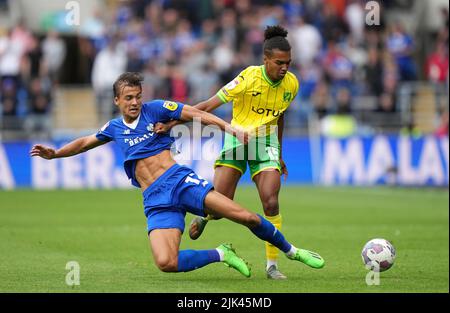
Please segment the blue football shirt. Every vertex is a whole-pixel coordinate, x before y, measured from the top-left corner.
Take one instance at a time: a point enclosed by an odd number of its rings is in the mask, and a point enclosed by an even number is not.
[[[166,122],[180,119],[181,114],[184,104],[165,100],[155,100],[143,103],[140,115],[133,123],[129,124],[124,121],[122,117],[110,120],[100,129],[96,135],[97,139],[108,142],[115,141],[119,146],[125,157],[124,164],[125,171],[134,186],[141,187],[135,178],[134,172],[137,160],[158,154],[164,150],[170,150],[174,140],[168,133],[162,134],[157,134],[153,132],[154,125],[158,122]]]

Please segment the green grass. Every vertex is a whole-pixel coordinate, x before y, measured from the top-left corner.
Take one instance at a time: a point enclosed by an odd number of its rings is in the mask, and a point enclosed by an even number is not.
[[[230,292],[285,292],[289,293],[312,292],[449,292],[449,190],[369,188],[329,188],[288,186],[283,188],[280,196],[281,208],[284,219],[283,234],[295,245],[319,252],[326,259],[326,266],[321,270],[313,270],[280,254],[279,266],[288,277],[287,281],[270,281],[265,278],[265,260],[264,245],[245,228],[226,220],[214,221],[208,225],[202,237],[196,241],[190,240],[185,232],[180,248],[199,249],[214,248],[224,242],[232,242],[238,253],[252,264],[253,275],[249,280],[219,262],[188,273],[161,273],[153,263],[146,235],[146,220],[143,214],[141,194],[138,190],[30,191],[0,191],[0,292],[213,292],[217,293]],[[396,263],[390,270],[381,274],[380,286],[367,286],[365,282],[366,270],[361,262],[360,251],[367,240],[379,237],[392,241],[397,250]],[[239,187],[236,199],[245,206],[257,212],[262,212],[255,186]],[[66,264],[70,261],[77,261],[81,268],[80,286],[68,287],[65,282]],[[188,215],[186,219],[187,225],[193,216]]]

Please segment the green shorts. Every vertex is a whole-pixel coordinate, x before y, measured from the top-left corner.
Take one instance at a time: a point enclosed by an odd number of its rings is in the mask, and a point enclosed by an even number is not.
[[[237,138],[225,132],[224,145],[219,157],[215,161],[214,169],[219,166],[224,166],[236,169],[242,174],[244,174],[248,164],[250,169],[251,179],[259,173],[267,169],[276,169],[281,173],[281,167],[279,159],[280,151],[280,147],[277,135],[273,133],[264,137],[255,137],[251,139],[247,145],[243,145]]]

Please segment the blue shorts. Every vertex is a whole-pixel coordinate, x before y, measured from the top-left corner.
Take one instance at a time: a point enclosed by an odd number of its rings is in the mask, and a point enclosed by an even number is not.
[[[190,168],[176,164],[165,172],[143,192],[144,202],[144,213],[147,218],[147,228],[148,232],[154,229],[179,228],[183,233],[185,225],[184,219],[187,212],[200,216],[206,216],[204,209],[204,200],[209,191],[213,189],[213,185],[196,174]]]

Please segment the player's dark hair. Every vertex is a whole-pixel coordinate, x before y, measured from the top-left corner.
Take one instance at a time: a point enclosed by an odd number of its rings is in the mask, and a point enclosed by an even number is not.
[[[142,75],[138,72],[126,72],[122,74],[118,77],[118,78],[114,83],[113,85],[114,97],[118,97],[123,89],[128,86],[129,87],[141,87],[142,90],[142,81],[144,80]]]
[[[278,49],[282,51],[290,51],[291,47],[286,37],[287,37],[288,31],[282,27],[278,25],[274,26],[267,26],[267,27],[264,33],[264,41],[263,50],[265,55],[271,55],[274,49]]]

